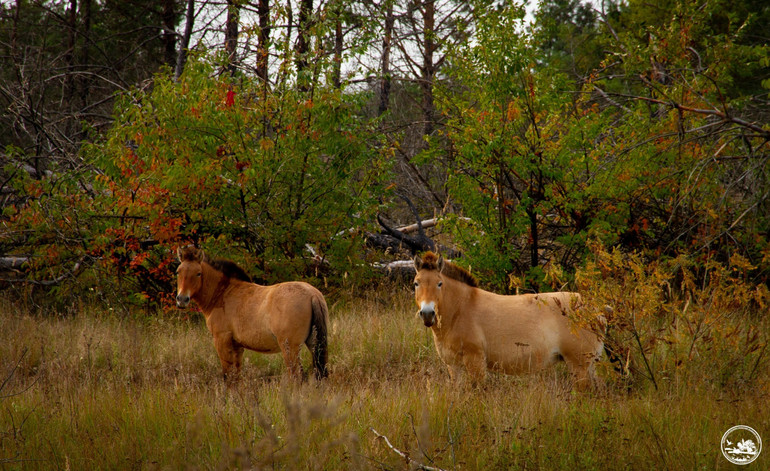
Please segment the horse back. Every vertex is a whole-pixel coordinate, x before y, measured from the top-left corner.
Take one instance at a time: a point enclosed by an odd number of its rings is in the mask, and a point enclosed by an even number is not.
[[[304,343],[309,332],[313,313],[312,300],[317,297],[323,298],[320,292],[311,285],[303,282],[288,282],[265,286],[233,279],[223,296],[222,308],[210,316],[207,322],[211,331],[230,331],[237,342],[246,348],[262,352],[279,352],[279,343],[287,341],[298,345]]]

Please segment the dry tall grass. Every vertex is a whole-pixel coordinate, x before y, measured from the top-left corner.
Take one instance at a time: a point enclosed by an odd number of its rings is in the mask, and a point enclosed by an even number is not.
[[[661,379],[658,390],[640,385],[630,392],[614,386],[613,373],[605,370],[610,387],[602,393],[576,394],[566,388],[566,369],[558,368],[539,375],[520,377],[491,376],[483,390],[458,389],[452,385],[435,352],[430,334],[415,317],[410,291],[386,286],[360,297],[344,296],[331,306],[330,377],[321,383],[294,384],[284,378],[281,357],[246,353],[242,382],[232,390],[225,390],[213,344],[201,318],[123,317],[93,309],[67,317],[20,314],[7,302],[0,305],[0,381],[7,379],[0,391],[0,468],[12,469],[412,469],[419,464],[440,469],[732,469],[719,448],[721,434],[735,424],[748,424],[770,438],[768,373],[764,370],[746,387],[721,387],[708,379],[709,370],[687,371],[687,383]],[[769,469],[767,450],[748,469]],[[390,445],[408,457],[401,456],[372,430],[389,439]],[[309,355],[304,351],[305,369],[309,368]]]

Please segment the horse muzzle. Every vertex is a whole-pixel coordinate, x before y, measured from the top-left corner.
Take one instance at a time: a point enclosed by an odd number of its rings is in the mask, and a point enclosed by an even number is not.
[[[428,303],[423,303],[419,312],[418,313],[426,327],[432,327],[436,322],[437,318],[435,306],[435,303],[432,302]]]
[[[176,301],[178,308],[186,308],[190,301],[190,297],[188,295],[182,294],[178,294],[176,297]]]

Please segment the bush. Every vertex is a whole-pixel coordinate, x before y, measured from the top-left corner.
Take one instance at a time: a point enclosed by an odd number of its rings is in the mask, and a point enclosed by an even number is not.
[[[654,389],[684,387],[696,382],[738,391],[750,385],[767,369],[768,319],[766,314],[770,300],[770,292],[765,285],[756,285],[748,281],[747,272],[753,268],[739,255],[734,255],[727,265],[712,261],[701,265],[684,256],[671,259],[649,260],[637,253],[627,253],[617,249],[607,251],[594,243],[589,261],[575,275],[578,290],[584,293],[590,307],[586,312],[603,312],[606,305],[613,309],[605,315],[608,321],[606,343],[624,380],[639,387],[650,384]]]

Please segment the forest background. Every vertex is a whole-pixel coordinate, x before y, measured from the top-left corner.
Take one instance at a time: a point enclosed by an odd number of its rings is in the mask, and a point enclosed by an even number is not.
[[[606,376],[613,391],[661,391],[681,399],[681,389],[695,388],[684,408],[713,393],[718,403],[748,392],[756,402],[770,394],[767,357],[770,260],[770,102],[770,7],[764,1],[542,1],[527,15],[523,4],[505,1],[272,1],[17,0],[0,2],[0,278],[5,324],[21,337],[4,342],[2,400],[35,383],[46,360],[46,342],[23,336],[27,330],[55,331],[56,319],[89,317],[109,323],[130,319],[190,321],[173,307],[175,247],[192,243],[241,264],[258,283],[304,278],[324,291],[335,314],[357,326],[352,301],[362,294],[408,289],[408,269],[397,263],[432,248],[471,270],[485,288],[503,293],[577,289],[597,308],[610,304],[608,343],[616,363]],[[435,358],[398,326],[382,334],[407,346],[366,363],[373,369],[414,368],[414,358]],[[21,455],[39,446],[17,439],[25,429],[13,407],[1,415],[0,444]],[[92,361],[91,337],[81,336],[79,358],[68,377],[87,376],[76,388],[86,387],[99,361]],[[531,450],[507,450],[499,457],[544,465],[534,442]],[[358,378],[357,358],[337,356],[338,378]],[[604,429],[605,417],[589,404],[588,436]],[[455,398],[443,402],[448,445],[455,454],[448,417]],[[487,423],[479,420],[479,451],[488,449]],[[127,366],[131,383],[157,381]],[[669,468],[662,453],[638,465]],[[121,370],[108,351],[103,368]],[[200,387],[185,370],[171,375]],[[683,430],[692,411],[678,409]],[[387,294],[388,303],[408,309]]]
[[[714,263],[735,267],[753,283],[766,286],[770,259],[768,239],[768,97],[770,59],[765,28],[769,12],[762,2],[610,2],[594,5],[571,1],[542,2],[526,24],[523,5],[506,2],[219,2],[4,2],[0,19],[2,172],[0,179],[3,230],[0,245],[2,289],[37,304],[55,302],[62,308],[90,291],[99,300],[115,294],[149,306],[167,306],[172,288],[173,247],[192,242],[247,266],[254,278],[267,282],[296,277],[321,277],[334,284],[380,276],[370,267],[430,248],[444,248],[491,287],[503,291],[549,289],[548,270],[568,275],[587,261],[590,242],[659,260],[684,256],[701,270]],[[439,222],[433,233],[404,234],[396,227],[436,217]]]

